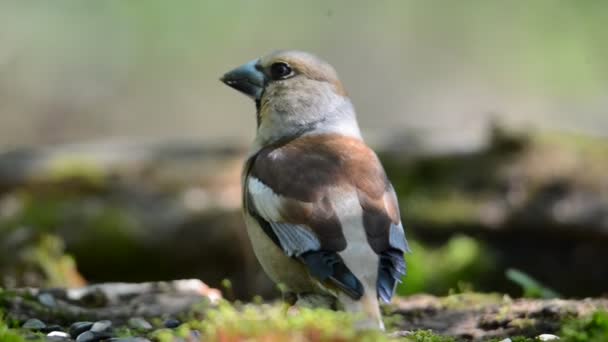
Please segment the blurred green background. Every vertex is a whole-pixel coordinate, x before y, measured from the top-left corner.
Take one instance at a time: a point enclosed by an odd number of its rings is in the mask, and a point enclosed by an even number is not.
[[[400,294],[478,290],[542,296],[585,296],[605,294],[608,281],[608,242],[608,48],[605,24],[608,20],[608,3],[567,1],[506,2],[496,1],[178,1],[1,1],[0,6],[0,286],[75,286],[85,282],[126,281],[197,277],[217,287],[227,277],[239,298],[278,294],[253,259],[239,212],[239,168],[255,129],[253,103],[217,81],[225,71],[275,49],[294,48],[314,52],[334,65],[355,104],[364,136],[378,151],[399,194],[403,218],[415,251],[408,257],[410,274],[400,289]]]

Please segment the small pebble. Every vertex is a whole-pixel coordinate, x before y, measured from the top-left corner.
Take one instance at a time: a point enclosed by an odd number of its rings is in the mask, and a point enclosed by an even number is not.
[[[48,334],[47,333],[47,337],[65,338],[67,339],[70,338],[70,335],[67,333],[60,331],[53,331]]]
[[[54,307],[56,306],[56,302],[54,296],[48,293],[43,293],[39,295],[38,296],[38,301],[45,306],[50,307]]]
[[[132,318],[128,320],[128,326],[132,328],[138,330],[146,331],[154,329],[153,328],[153,327],[149,322],[142,318]]]
[[[92,327],[90,329],[91,332],[97,333],[106,332],[111,328],[112,324],[112,322],[108,320],[101,320],[103,321],[98,321],[94,323]]]
[[[84,332],[90,330],[94,323],[92,322],[88,322],[84,321],[82,322],[76,322],[71,325],[69,329],[69,333],[73,339],[74,338],[75,338]]]
[[[96,341],[96,334],[90,331],[86,331],[76,337],[76,342],[89,342]]]
[[[164,326],[171,329],[179,327],[181,324],[181,322],[180,321],[176,319],[171,318],[164,321]]]
[[[33,330],[40,330],[45,328],[46,326],[46,324],[40,320],[35,318],[31,318],[33,319],[28,319],[22,326],[22,328]]]
[[[76,342],[96,342],[102,340],[109,339],[107,338],[112,337],[106,332],[98,332],[86,331],[76,337]]]
[[[550,341],[557,340],[561,339],[557,336],[552,334],[542,334],[538,336],[537,335],[537,339],[541,341]]]
[[[509,338],[506,338],[500,341],[501,342],[511,342],[513,341]]]

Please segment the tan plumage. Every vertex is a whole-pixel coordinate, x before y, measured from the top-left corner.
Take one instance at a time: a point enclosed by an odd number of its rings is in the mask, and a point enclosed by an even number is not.
[[[390,300],[396,284],[405,272],[403,254],[408,248],[401,223],[396,196],[376,155],[362,140],[352,105],[333,67],[312,55],[297,51],[279,51],[251,62],[226,74],[222,81],[256,99],[258,123],[256,139],[243,173],[244,212],[248,230],[256,255],[271,279],[284,284],[303,300],[312,293],[334,299],[345,310],[364,313],[365,318],[359,326],[383,328],[377,299]]]

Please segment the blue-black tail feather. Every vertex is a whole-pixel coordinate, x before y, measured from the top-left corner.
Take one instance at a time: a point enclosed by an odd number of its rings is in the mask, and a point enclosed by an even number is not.
[[[402,277],[406,275],[406,265],[403,251],[395,248],[390,248],[380,254],[380,258],[379,265],[377,285],[378,297],[384,302],[389,303],[393,295],[396,285],[401,282]]]

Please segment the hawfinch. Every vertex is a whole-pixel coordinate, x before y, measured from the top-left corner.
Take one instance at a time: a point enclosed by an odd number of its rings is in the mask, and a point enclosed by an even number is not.
[[[225,74],[220,80],[255,100],[257,112],[257,134],[243,171],[243,205],[248,234],[256,255],[264,270],[274,282],[281,283],[302,302],[307,303],[306,298],[326,298],[345,310],[361,314],[360,327],[384,329],[378,301],[389,302],[406,269],[404,253],[409,250],[400,217],[396,194],[377,156],[362,140],[353,106],[334,69],[326,62],[308,53],[297,51],[278,51],[245,64]],[[318,303],[318,299],[312,299],[308,303]]]

